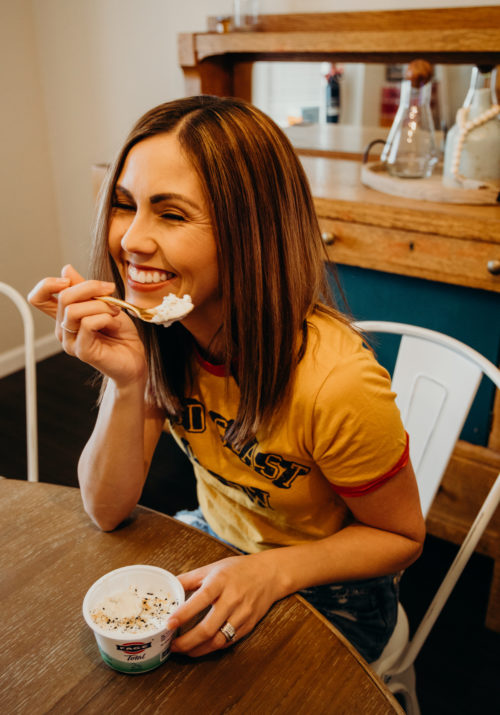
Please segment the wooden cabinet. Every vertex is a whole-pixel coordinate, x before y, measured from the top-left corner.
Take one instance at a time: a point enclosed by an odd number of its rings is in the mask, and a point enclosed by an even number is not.
[[[398,198],[373,191],[360,183],[360,161],[339,159],[339,153],[298,151],[309,179],[329,258],[337,264],[387,275],[407,277],[408,282],[417,280],[422,296],[431,284],[462,288],[461,298],[466,304],[471,296],[481,296],[481,312],[489,334],[493,361],[498,359],[500,300],[500,207],[447,204]],[[185,75],[186,94],[210,93],[251,99],[251,70],[253,61],[266,60],[406,62],[418,56],[439,63],[500,64],[500,7],[474,7],[468,8],[383,12],[264,15],[258,32],[217,34],[212,32],[179,35],[179,60]],[[459,441],[426,523],[430,533],[459,544],[475,514],[475,510],[500,469],[500,400],[497,394],[485,445]],[[477,550],[495,559],[486,624],[500,632],[500,513],[496,514]],[[394,301],[400,301],[395,288]]]
[[[335,262],[450,283],[500,293],[500,206],[470,206],[403,199],[380,193],[362,185],[360,181],[361,163],[353,161],[301,156],[301,160],[309,179],[329,256]]]

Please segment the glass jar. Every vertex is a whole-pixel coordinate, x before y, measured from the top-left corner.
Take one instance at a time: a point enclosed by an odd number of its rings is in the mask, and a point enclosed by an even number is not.
[[[489,66],[477,66],[472,69],[470,85],[463,104],[457,113],[457,120],[446,136],[443,176],[443,184],[450,187],[464,187],[464,179],[490,183],[500,187],[500,120],[498,116],[499,108],[495,88],[496,70]]]
[[[259,4],[258,0],[233,0],[233,29],[236,31],[253,31],[258,29],[259,19]]]
[[[425,178],[430,176],[437,161],[438,155],[436,146],[434,126],[430,104],[432,84],[432,65],[422,60],[414,60],[408,67],[401,88],[400,103],[380,159],[385,163],[390,175],[400,178]]]

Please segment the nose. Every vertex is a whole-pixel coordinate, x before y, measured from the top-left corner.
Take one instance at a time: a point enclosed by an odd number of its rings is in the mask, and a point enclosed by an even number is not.
[[[147,221],[142,220],[137,213],[134,219],[125,232],[120,241],[122,249],[126,252],[130,254],[151,255],[155,253],[158,247]]]

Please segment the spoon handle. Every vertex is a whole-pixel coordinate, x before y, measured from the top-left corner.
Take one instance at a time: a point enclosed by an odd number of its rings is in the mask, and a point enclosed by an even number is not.
[[[94,298],[106,303],[113,304],[124,309],[134,313],[137,317],[142,318],[141,311],[135,306],[127,302],[115,297],[111,296],[98,296]]]

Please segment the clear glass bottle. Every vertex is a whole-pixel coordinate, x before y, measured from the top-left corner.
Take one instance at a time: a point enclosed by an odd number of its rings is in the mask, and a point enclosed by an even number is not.
[[[490,66],[477,66],[472,69],[470,85],[461,109],[457,112],[457,120],[446,136],[443,176],[443,184],[452,187],[461,187],[462,183],[457,175],[466,179],[491,183],[500,187],[500,118],[494,115],[495,107],[498,103],[495,86],[496,69]],[[475,123],[467,132],[463,133],[462,124]],[[482,123],[481,117],[488,118]],[[461,154],[456,154],[458,146]]]
[[[253,31],[258,29],[259,21],[259,0],[233,0],[233,15],[232,22],[234,31]]]
[[[401,88],[400,104],[386,142],[381,158],[385,164],[390,175],[400,178],[425,178],[431,175],[438,158],[438,152],[436,147],[434,126],[430,104],[433,68],[429,63],[423,60],[415,60],[409,64]]]

